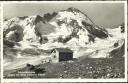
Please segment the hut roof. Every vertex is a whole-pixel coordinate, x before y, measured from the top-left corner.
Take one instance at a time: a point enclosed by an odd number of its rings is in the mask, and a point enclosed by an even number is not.
[[[64,52],[73,53],[73,51],[71,49],[67,48],[55,48],[52,50],[56,50],[60,52]]]

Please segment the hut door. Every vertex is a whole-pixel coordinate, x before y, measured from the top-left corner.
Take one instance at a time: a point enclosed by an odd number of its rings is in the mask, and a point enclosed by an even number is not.
[[[72,58],[72,54],[70,53],[59,53],[59,61],[65,61],[73,59]]]

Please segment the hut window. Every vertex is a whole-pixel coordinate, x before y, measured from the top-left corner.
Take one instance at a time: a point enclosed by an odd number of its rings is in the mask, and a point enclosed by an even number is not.
[[[53,52],[54,53],[56,53],[55,49]]]
[[[54,58],[56,58],[55,54],[53,57]]]

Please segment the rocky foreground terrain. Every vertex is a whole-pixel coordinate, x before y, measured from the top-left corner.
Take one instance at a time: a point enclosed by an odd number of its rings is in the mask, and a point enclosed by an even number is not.
[[[94,78],[92,79],[101,78],[124,78],[124,60],[123,58],[107,59],[96,59],[93,58],[89,59],[79,60],[67,62],[54,63],[50,63],[42,64],[35,66],[35,68],[45,69],[42,75],[43,76],[30,76],[26,77],[22,76],[18,76],[15,78]],[[13,73],[11,74],[16,74],[21,71],[28,71],[28,67],[25,67],[25,68],[13,70]],[[35,69],[31,70],[34,71],[34,70]],[[9,77],[12,78],[14,77]],[[8,73],[7,71],[6,73]],[[40,71],[39,73],[41,73]],[[121,66],[123,67],[120,67]]]

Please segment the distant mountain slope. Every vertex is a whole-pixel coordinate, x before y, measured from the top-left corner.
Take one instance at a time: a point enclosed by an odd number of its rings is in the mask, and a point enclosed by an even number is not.
[[[32,54],[30,53],[31,56],[35,55],[36,52],[39,56],[42,56],[41,51],[45,52],[57,47],[68,48],[72,49],[74,53],[74,58],[84,57],[97,58],[101,58],[119,57],[123,57],[124,55],[124,39],[125,41],[124,35],[125,31],[124,30],[124,24],[121,25],[116,28],[110,29],[106,29],[102,27],[98,26],[92,21],[90,17],[79,10],[75,8],[72,7],[65,10],[62,10],[58,12],[53,12],[52,14],[48,13],[43,15],[44,16],[37,15],[33,16],[15,17],[5,21],[4,24],[4,45],[6,49],[5,51],[4,49],[5,55],[14,56],[18,56],[19,52],[20,53],[22,57],[22,52],[27,49],[31,49],[34,53]],[[9,55],[7,52],[12,52],[12,55]],[[38,54],[36,49],[39,49],[40,51]],[[28,54],[23,54],[27,56],[28,56],[29,52],[26,53]],[[13,49],[13,51],[10,51],[10,49]]]
[[[32,16],[16,17],[9,20],[5,22],[4,35],[4,37],[8,40],[14,41],[17,42],[23,41],[38,42],[43,40],[43,37],[47,35],[48,36],[52,36],[56,37],[55,39],[53,38],[51,39],[50,37],[48,38],[49,40],[63,42],[65,43],[75,37],[75,38],[79,39],[79,37],[85,36],[85,38],[81,38],[84,40],[80,40],[86,43],[89,43],[89,40],[95,40],[95,37],[103,38],[107,38],[108,36],[107,32],[106,30],[99,27],[94,24],[87,15],[84,14],[80,11],[79,10],[72,7],[65,10],[61,11],[57,13],[50,14],[48,13],[46,14],[42,17],[38,15],[36,16]],[[63,39],[60,41],[57,39],[59,38]]]

